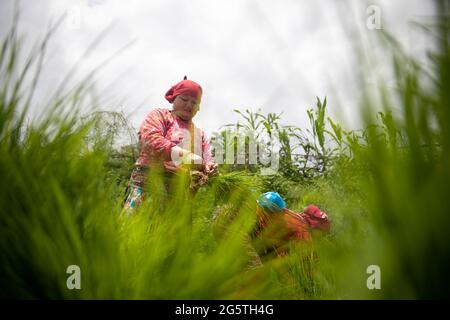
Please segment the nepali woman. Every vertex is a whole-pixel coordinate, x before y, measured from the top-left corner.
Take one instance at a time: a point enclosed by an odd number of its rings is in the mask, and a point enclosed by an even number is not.
[[[140,146],[140,153],[131,176],[127,191],[127,195],[124,205],[125,209],[135,208],[141,204],[143,199],[152,190],[146,190],[148,176],[152,171],[162,173],[166,190],[170,193],[170,182],[175,175],[193,170],[205,178],[217,172],[217,165],[212,159],[210,145],[203,130],[196,127],[192,120],[199,110],[202,94],[202,89],[200,85],[184,77],[184,79],[170,88],[165,95],[166,100],[172,104],[172,109],[155,109],[150,111],[142,123],[138,134]]]
[[[294,242],[312,243],[312,231],[318,231],[328,233],[331,227],[331,223],[326,213],[322,211],[315,205],[311,204],[305,208],[303,212],[296,212],[287,208],[284,200],[277,192],[266,192],[259,197],[257,201],[258,205],[256,211],[258,222],[256,229],[254,231],[254,236],[261,252],[261,255],[274,256],[283,256],[288,253],[290,242]]]

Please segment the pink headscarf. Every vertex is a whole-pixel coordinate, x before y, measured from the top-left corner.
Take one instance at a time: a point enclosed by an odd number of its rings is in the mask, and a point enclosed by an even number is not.
[[[309,205],[304,211],[301,215],[302,217],[306,219],[310,226],[314,229],[318,229],[326,231],[330,231],[330,222],[326,213],[321,211],[319,208],[314,205]]]
[[[165,98],[171,103],[173,102],[176,97],[177,96],[181,94],[188,95],[193,97],[198,98],[200,97],[202,93],[202,89],[200,85],[193,81],[189,80],[188,81],[186,75],[183,80],[178,83],[170,88],[165,95]]]

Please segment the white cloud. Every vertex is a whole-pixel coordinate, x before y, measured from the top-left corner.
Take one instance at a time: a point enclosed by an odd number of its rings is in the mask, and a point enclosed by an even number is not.
[[[148,1],[90,0],[82,1],[42,0],[38,2],[23,1],[21,28],[31,39],[44,32],[50,18],[55,20],[65,12],[69,15],[54,37],[51,58],[40,86],[37,97],[44,97],[74,64],[102,30],[113,22],[113,26],[77,70],[76,80],[101,63],[129,41],[136,40],[133,46],[120,55],[98,74],[98,89],[106,96],[104,108],[117,109],[119,99],[123,98],[125,111],[131,112],[144,103],[130,118],[136,128],[152,107],[171,107],[164,99],[165,91],[185,75],[204,86],[202,109],[195,121],[210,133],[225,124],[236,121],[232,108],[261,108],[267,112],[284,112],[284,123],[306,126],[306,108],[315,105],[315,96],[328,96],[330,112],[355,126],[354,110],[358,96],[358,84],[353,74],[362,67],[356,64],[352,35],[348,31],[365,24],[366,14],[364,6],[351,0],[342,2],[337,8],[332,0],[310,1],[208,1],[204,0],[176,1]],[[382,11],[384,28],[400,36],[405,43],[411,43],[408,32],[408,20],[416,15],[431,12],[432,6],[421,1],[404,1],[378,1]],[[1,16],[9,16],[12,1],[2,1]],[[8,23],[2,19],[2,28]],[[344,108],[337,109],[339,101]],[[361,29],[366,34],[370,31]]]

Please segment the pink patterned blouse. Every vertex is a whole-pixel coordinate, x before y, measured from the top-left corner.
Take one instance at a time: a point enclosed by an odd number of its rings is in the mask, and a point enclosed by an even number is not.
[[[166,170],[173,172],[177,171],[178,167],[177,159],[174,159],[171,154],[171,148],[175,146],[179,146],[192,152],[202,157],[205,164],[214,163],[211,153],[211,148],[204,131],[196,127],[192,121],[188,122],[183,120],[174,114],[171,110],[165,109],[153,109],[146,117],[141,126],[138,134],[140,143],[141,150],[136,165],[144,167],[148,167],[155,163],[163,163]]]

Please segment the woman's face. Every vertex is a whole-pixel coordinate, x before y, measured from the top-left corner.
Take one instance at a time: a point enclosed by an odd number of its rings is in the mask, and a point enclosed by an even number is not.
[[[199,109],[200,102],[200,98],[196,98],[188,95],[178,95],[173,102],[173,110],[176,115],[182,119],[186,121],[190,120],[195,116]]]

